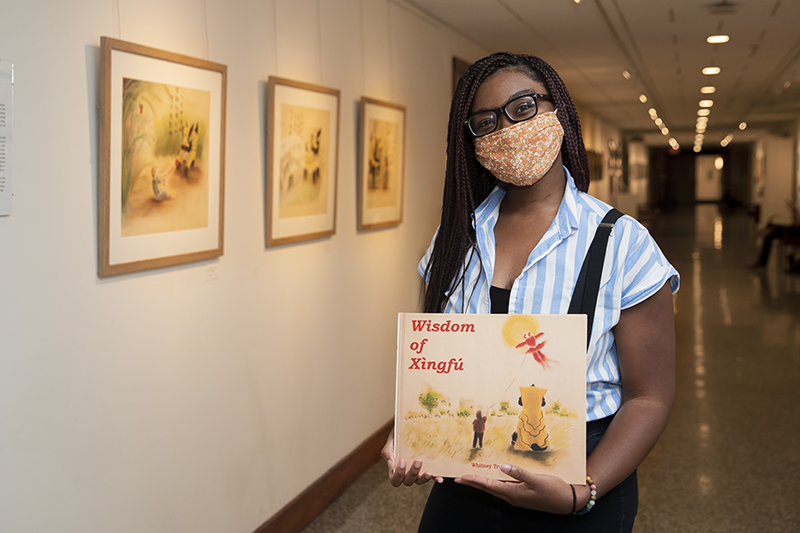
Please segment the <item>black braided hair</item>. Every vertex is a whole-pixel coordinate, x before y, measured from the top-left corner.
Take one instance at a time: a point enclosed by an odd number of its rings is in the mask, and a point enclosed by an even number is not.
[[[578,189],[585,192],[589,184],[589,165],[577,111],[565,85],[554,69],[538,57],[505,53],[496,53],[473,63],[459,81],[451,105],[447,142],[447,158],[441,224],[426,270],[427,283],[423,308],[425,312],[443,312],[449,296],[458,290],[466,291],[463,267],[468,251],[476,252],[476,238],[472,220],[474,211],[492,190],[497,180],[479,164],[474,155],[473,138],[464,125],[477,89],[488,77],[501,70],[519,71],[545,86],[558,113],[558,118],[565,132],[561,150],[562,161],[573,177]],[[465,306],[468,299],[464,293]]]

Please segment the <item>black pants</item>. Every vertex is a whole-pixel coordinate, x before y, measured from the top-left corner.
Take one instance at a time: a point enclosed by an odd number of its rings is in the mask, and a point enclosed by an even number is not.
[[[484,432],[480,432],[480,433],[475,432],[474,435],[472,447],[475,448],[478,443],[482,449]]]
[[[454,483],[451,478],[446,478],[444,483],[433,486],[420,523],[419,532],[424,533],[459,532],[479,532],[483,533],[522,532],[631,532],[638,507],[638,486],[635,472],[620,484],[598,500],[591,512],[582,516],[552,514],[515,507],[500,499],[478,489]],[[592,452],[610,423],[613,416],[587,424],[587,456]]]

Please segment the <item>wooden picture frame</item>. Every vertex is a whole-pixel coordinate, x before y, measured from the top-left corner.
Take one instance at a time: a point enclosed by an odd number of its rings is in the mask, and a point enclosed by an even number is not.
[[[328,237],[336,232],[336,205],[340,93],[338,90],[277,77],[270,77],[268,82],[266,198],[266,246],[269,247]]]
[[[100,79],[100,134],[98,200],[98,277],[105,277],[218,257],[223,254],[226,90],[227,69],[224,65],[102,36]]]
[[[404,178],[405,134],[405,106],[382,101],[362,96],[360,107],[360,147],[358,187],[358,211],[357,222],[359,231],[400,225],[402,221]]]

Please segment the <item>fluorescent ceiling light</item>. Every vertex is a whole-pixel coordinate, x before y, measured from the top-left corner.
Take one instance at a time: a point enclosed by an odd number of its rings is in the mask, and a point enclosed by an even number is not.
[[[697,115],[700,116],[706,116],[710,115],[710,109],[700,109],[697,111]]]
[[[712,35],[707,38],[707,42],[711,44],[716,44],[727,43],[730,39],[728,35]]]
[[[705,86],[700,89],[701,94],[712,94],[716,92],[716,87],[712,86]]]
[[[713,100],[702,100],[699,102],[699,106],[702,108],[708,108],[713,106],[714,104]]]
[[[698,117],[697,119],[697,123],[700,124],[704,124],[708,122],[710,118],[706,117]]]
[[[721,69],[718,67],[706,67],[702,69],[702,73],[705,75],[715,75],[720,73]]]

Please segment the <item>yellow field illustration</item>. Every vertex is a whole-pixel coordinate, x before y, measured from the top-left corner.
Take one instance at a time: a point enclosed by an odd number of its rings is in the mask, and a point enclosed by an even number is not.
[[[399,135],[400,127],[399,123],[376,119],[369,119],[368,124],[369,145],[366,202],[367,208],[375,208],[396,206],[399,202],[398,188],[399,184],[400,156],[400,139]]]
[[[585,475],[585,317],[562,315],[463,315],[401,314],[399,321],[398,384],[395,437],[398,457],[408,460],[422,459],[424,470],[447,477],[470,473],[503,479],[498,465],[508,462],[532,471],[557,475],[571,482],[580,482]]]
[[[210,110],[210,92],[128,78],[123,79],[121,198],[121,233],[123,237],[208,227],[209,194],[207,145]]]
[[[330,111],[307,108],[293,105],[281,104],[280,131],[279,218],[286,218],[325,214],[328,208],[328,169],[331,142]]]

